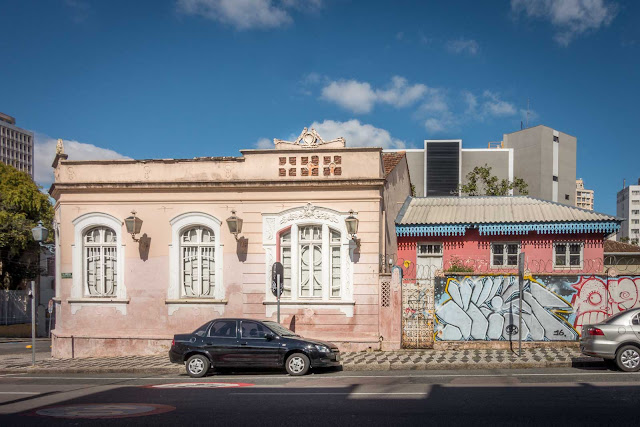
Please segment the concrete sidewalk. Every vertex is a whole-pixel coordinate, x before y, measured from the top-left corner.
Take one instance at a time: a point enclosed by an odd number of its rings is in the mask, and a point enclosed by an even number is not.
[[[583,356],[576,347],[532,348],[524,349],[521,358],[509,350],[449,350],[445,351],[425,350],[413,350],[361,352],[342,353],[343,370],[353,371],[422,370],[463,369],[494,369],[587,366],[600,367],[604,365],[602,359]],[[19,373],[136,373],[165,374],[184,373],[184,366],[170,363],[167,355],[143,356],[128,356],[107,358],[55,359],[38,355],[36,365],[32,368],[30,355],[13,355],[0,357],[0,374]]]

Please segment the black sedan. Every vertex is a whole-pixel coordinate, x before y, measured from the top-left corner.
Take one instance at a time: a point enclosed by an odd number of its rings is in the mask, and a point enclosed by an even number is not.
[[[289,374],[294,376],[305,375],[311,368],[340,366],[340,351],[334,344],[300,337],[290,330],[273,321],[260,321],[249,319],[216,319],[205,324],[192,333],[175,335],[169,354],[170,362],[175,363],[186,364],[186,372],[192,377],[203,377],[211,368],[244,367],[276,368],[284,367]]]

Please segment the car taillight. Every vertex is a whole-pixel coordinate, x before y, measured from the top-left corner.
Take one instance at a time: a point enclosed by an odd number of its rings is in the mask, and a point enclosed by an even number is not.
[[[171,347],[175,346],[175,339],[173,339],[172,342],[171,346],[173,346]]]
[[[588,334],[594,336],[592,335],[597,335],[604,336],[604,334],[602,330],[598,328],[592,327],[588,329]]]

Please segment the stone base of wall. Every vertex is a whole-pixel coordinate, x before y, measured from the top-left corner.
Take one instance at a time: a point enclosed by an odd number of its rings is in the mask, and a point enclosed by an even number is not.
[[[61,359],[72,358],[107,357],[139,355],[141,356],[165,354],[170,350],[172,338],[148,337],[103,337],[99,338],[82,336],[73,336],[59,335],[52,331],[52,357]],[[382,350],[380,341],[363,341],[362,342],[330,340],[339,347],[341,352],[372,351]]]
[[[166,354],[170,348],[172,339],[168,338],[99,338],[76,336],[59,336],[52,332],[52,357],[57,358],[73,358],[106,357],[137,355],[151,355]]]
[[[518,349],[518,342],[500,341],[474,341],[452,342],[436,341],[434,344],[434,350],[456,350],[479,349],[512,349],[516,352]],[[537,341],[533,342],[529,341],[527,342],[522,342],[522,348],[554,348],[563,347],[561,348],[572,347],[579,348],[579,341]]]

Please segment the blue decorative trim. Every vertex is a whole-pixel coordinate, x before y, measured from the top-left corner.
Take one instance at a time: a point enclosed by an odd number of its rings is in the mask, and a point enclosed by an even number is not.
[[[450,225],[396,225],[396,230],[397,236],[445,236],[464,235],[467,229],[472,226],[469,224],[452,224]]]
[[[496,224],[458,224],[436,225],[396,225],[396,232],[398,237],[409,236],[446,236],[465,235],[467,229],[477,227],[481,235],[520,235],[535,231],[542,234],[565,234],[588,233],[602,233],[609,234],[618,231],[621,226],[616,222],[611,221],[607,222],[575,222],[553,223],[526,223],[510,224],[506,223]]]
[[[543,234],[564,234],[587,233],[604,233],[608,234],[618,231],[620,225],[616,222],[575,222],[553,223],[543,223],[497,224],[482,224],[478,225],[480,235],[517,235],[526,234],[533,231]]]

